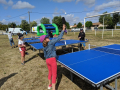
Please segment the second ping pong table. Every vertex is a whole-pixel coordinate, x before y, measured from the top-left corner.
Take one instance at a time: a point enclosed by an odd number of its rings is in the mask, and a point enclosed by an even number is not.
[[[89,41],[85,41],[75,40],[63,40],[58,42],[54,45],[57,47],[61,47],[59,46],[64,47],[66,47],[64,46],[76,44],[85,43]],[[42,43],[33,43],[35,44],[30,44],[31,47],[33,47],[33,52],[34,50],[34,49],[39,50],[39,54],[41,49],[42,51],[43,47]],[[73,51],[73,45],[72,47],[72,53]],[[80,51],[80,46],[79,48]],[[81,45],[77,45],[79,46]]]
[[[79,77],[85,81],[89,83],[93,86],[97,88],[100,88],[100,90],[103,90],[103,86],[104,86],[112,90],[117,90],[117,79],[120,75],[120,45],[118,44],[114,44],[112,45],[105,46],[101,47],[98,47],[82,51],[80,51],[72,53],[61,55],[57,57],[57,61],[62,65],[68,70],[71,72],[71,78],[73,81],[73,74],[77,75]],[[113,80],[115,80],[115,88],[111,87],[108,83]]]

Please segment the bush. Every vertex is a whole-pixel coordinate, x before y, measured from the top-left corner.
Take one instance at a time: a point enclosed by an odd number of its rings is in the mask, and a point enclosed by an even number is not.
[[[98,29],[103,29],[103,28],[104,27],[98,27]],[[105,30],[106,29],[106,25],[104,28]]]

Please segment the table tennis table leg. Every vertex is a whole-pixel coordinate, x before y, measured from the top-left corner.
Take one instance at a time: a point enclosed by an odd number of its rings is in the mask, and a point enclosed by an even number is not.
[[[80,50],[80,44],[78,44],[79,52]]]
[[[40,54],[40,49],[39,51],[39,56]]]
[[[103,86],[100,86],[100,90],[103,90]]]
[[[34,47],[33,50],[34,52]]]
[[[115,90],[117,90],[117,77],[115,80]]]
[[[71,78],[72,83],[73,81],[73,74],[74,73],[70,72]]]

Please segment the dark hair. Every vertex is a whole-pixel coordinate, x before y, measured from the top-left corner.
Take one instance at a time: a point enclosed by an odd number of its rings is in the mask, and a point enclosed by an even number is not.
[[[46,37],[43,42],[43,46],[46,47],[48,44],[47,40],[46,42]]]

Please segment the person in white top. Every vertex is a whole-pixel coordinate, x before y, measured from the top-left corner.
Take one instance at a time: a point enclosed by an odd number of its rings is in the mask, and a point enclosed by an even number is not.
[[[8,34],[9,41],[11,46],[11,48],[15,47],[15,44],[12,37],[12,33],[11,30]]]
[[[24,41],[22,40],[24,39],[23,35],[19,35],[18,46],[21,53],[21,61],[22,63],[20,64],[24,65],[25,63],[25,56],[26,46]]]

